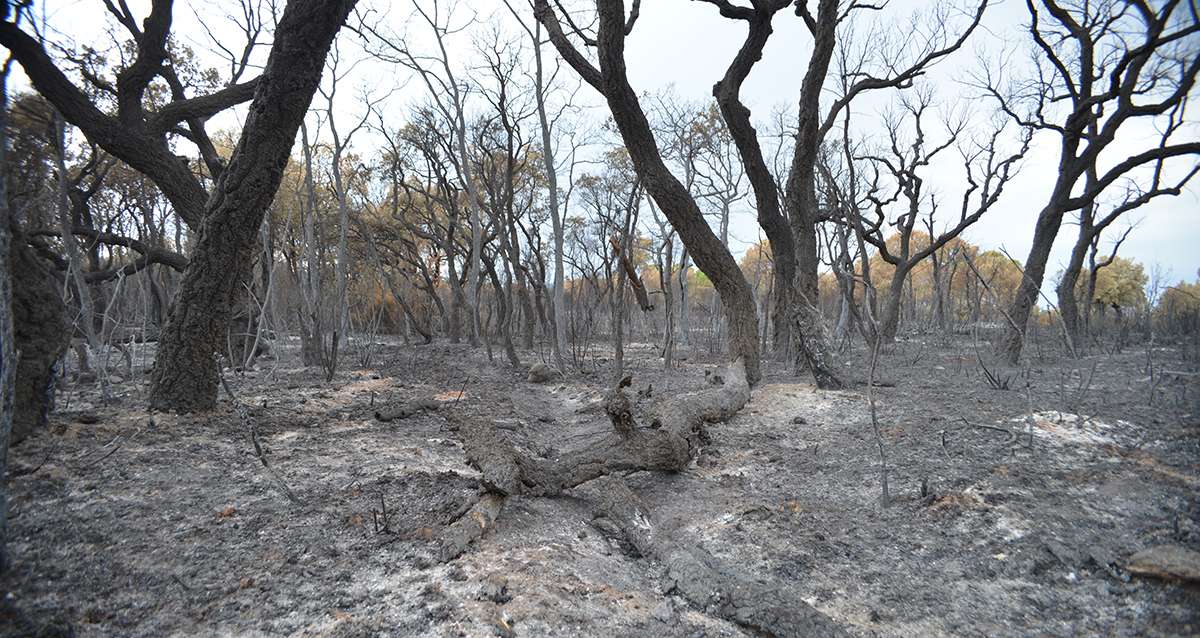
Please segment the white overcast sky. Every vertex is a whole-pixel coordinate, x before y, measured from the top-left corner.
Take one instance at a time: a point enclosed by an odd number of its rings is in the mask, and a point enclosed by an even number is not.
[[[698,102],[711,100],[711,88],[741,44],[745,27],[719,16],[713,6],[689,0],[644,0],[641,17],[627,44],[626,56],[631,82],[638,91],[654,92],[671,85],[681,98]],[[1194,182],[1180,197],[1159,199],[1126,217],[1139,223],[1122,248],[1122,254],[1150,266],[1158,264],[1171,271],[1172,280],[1195,280],[1200,266],[1200,186]],[[1035,218],[1049,196],[1058,155],[1054,137],[1036,137],[1019,175],[1011,182],[1000,202],[964,235],[968,240],[985,248],[1004,248],[1023,261],[1032,237]],[[1027,18],[1024,1],[1004,0],[988,8],[981,33],[929,76],[939,100],[946,104],[962,99],[980,111],[992,106],[962,81],[980,66],[979,57],[998,54],[1005,47],[1018,49],[1014,64],[1023,63]],[[760,62],[755,67],[743,90],[744,99],[759,123],[765,123],[774,109],[794,104],[812,43],[801,21],[787,9],[776,16],[775,31]],[[50,28],[81,43],[103,41],[106,18],[101,0],[56,0],[44,5]],[[451,41],[451,53],[464,75],[474,53],[470,30],[484,31],[497,21],[516,34],[512,18],[499,0],[461,1],[456,8],[460,23],[475,14],[477,24]],[[347,98],[338,118],[353,119],[360,110],[352,99],[363,88],[384,92],[405,81],[406,73],[372,61],[360,65],[339,93]],[[195,23],[194,12],[219,23],[221,14],[236,10],[237,4],[229,0],[194,2],[179,0],[175,10],[176,33],[197,50],[212,49],[211,43]],[[390,3],[362,0],[358,8],[386,11],[397,33],[407,32],[427,45],[424,26],[410,20],[411,0]],[[878,136],[881,113],[889,101],[882,95],[854,104],[852,127],[857,136]],[[930,5],[916,0],[894,0],[875,18],[886,22],[898,37],[907,37],[909,17]],[[928,177],[928,183],[944,197],[946,210],[954,208],[963,188],[955,170],[947,166]],[[730,228],[739,252],[759,235],[751,212],[743,209]],[[1050,279],[1064,262],[1077,229],[1068,224],[1060,232],[1048,273]],[[1128,152],[1154,133],[1152,125],[1134,127],[1120,140],[1110,157]],[[411,82],[390,98],[399,119],[406,110],[402,102],[412,101],[422,89],[418,82]],[[346,54],[354,57],[354,35],[343,29]],[[370,138],[356,138],[356,152],[370,154]],[[1183,132],[1192,139],[1200,138],[1200,128],[1193,123]],[[599,105],[597,96],[584,86],[584,100]],[[144,16],[146,1],[130,1],[136,12]],[[1176,166],[1189,168],[1197,159],[1190,156]],[[226,118],[233,126],[244,110]],[[1125,226],[1120,225],[1108,234],[1118,235]]]

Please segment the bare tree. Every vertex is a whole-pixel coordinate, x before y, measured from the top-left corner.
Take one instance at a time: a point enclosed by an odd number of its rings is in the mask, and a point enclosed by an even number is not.
[[[967,27],[956,37],[949,37],[947,11],[941,8],[930,22],[935,25],[914,39],[882,54],[886,60],[860,59],[857,69],[845,71],[839,97],[823,112],[820,102],[835,49],[837,26],[857,11],[879,7],[855,2],[844,5],[836,0],[821,0],[814,15],[803,1],[794,5],[815,40],[801,86],[793,151],[785,187],[781,190],[768,168],[750,118],[750,110],[740,101],[740,88],[759,58],[773,30],[771,23],[777,13],[792,3],[781,0],[753,2],[748,8],[724,0],[704,0],[718,7],[722,16],[747,23],[747,38],[713,91],[738,149],[754,192],[760,224],[771,242],[776,266],[775,315],[777,351],[792,343],[798,348],[797,364],[809,367],[821,387],[840,387],[824,332],[823,321],[816,307],[818,263],[817,226],[823,219],[817,204],[817,161],[821,142],[840,114],[859,94],[873,90],[906,87],[929,67],[960,48],[979,23],[988,1],[982,1]],[[872,72],[872,63],[882,67],[882,72]],[[799,333],[793,338],[789,331],[794,326]]]
[[[464,27],[454,25],[453,11],[443,11],[443,5],[437,0],[432,0],[428,9],[419,2],[414,2],[415,11],[433,34],[437,49],[433,56],[420,55],[405,47],[402,39],[383,35],[377,29],[371,29],[381,46],[377,54],[383,60],[398,63],[416,72],[426,87],[429,99],[446,121],[452,124],[455,155],[453,159],[466,192],[470,229],[470,249],[467,273],[466,299],[471,319],[470,339],[473,345],[478,345],[481,330],[478,303],[478,290],[481,284],[482,234],[482,221],[478,189],[472,170],[472,159],[469,153],[467,103],[468,86],[457,78],[447,44],[448,38]]]
[[[630,85],[625,71],[624,52],[625,38],[637,22],[637,3],[628,18],[621,0],[597,0],[598,30],[594,39],[599,66],[595,65],[580,53],[563,30],[557,14],[546,0],[535,0],[535,16],[546,28],[551,40],[561,55],[584,80],[604,96],[636,170],[643,184],[677,232],[697,264],[708,276],[721,296],[730,329],[729,346],[731,358],[743,358],[750,383],[756,383],[760,377],[756,310],[750,287],[732,255],[708,226],[694,198],[672,173],[666,165],[636,93]]]
[[[361,116],[353,120],[347,130],[339,130],[337,123],[337,107],[335,103],[339,83],[343,82],[355,70],[358,60],[345,65],[337,41],[332,46],[326,65],[329,73],[327,87],[319,87],[318,91],[326,101],[324,121],[330,133],[331,149],[331,180],[338,209],[338,229],[337,262],[335,288],[338,317],[336,328],[331,336],[334,342],[348,340],[350,336],[350,301],[347,295],[350,256],[348,239],[351,223],[348,179],[352,179],[354,168],[345,166],[344,161],[354,136],[364,128],[375,106],[381,99],[365,95],[361,98],[364,104]],[[336,360],[323,362],[330,371],[336,369]],[[338,351],[338,343],[333,343],[329,349],[332,354]]]
[[[887,153],[866,155],[874,170],[872,189],[868,196],[874,210],[874,217],[862,236],[877,249],[879,256],[894,267],[879,321],[883,341],[894,340],[899,325],[901,297],[905,283],[914,268],[960,235],[996,203],[1029,147],[1031,136],[1028,130],[1023,131],[1020,147],[1006,153],[1001,142],[1007,131],[1002,122],[979,142],[967,141],[964,136],[976,137],[978,132],[971,130],[965,113],[947,115],[945,119],[946,132],[941,140],[930,139],[926,120],[933,103],[932,87],[926,87],[901,100],[901,113],[886,116]],[[938,156],[950,149],[958,149],[967,181],[953,226],[914,242],[918,220],[926,217],[932,230],[939,203],[937,194],[925,189],[925,174]],[[895,227],[895,243],[890,246],[886,227]],[[892,187],[884,191],[881,175],[887,175]],[[905,139],[905,124],[911,125],[911,141]],[[889,216],[888,211],[895,204],[900,213]]]
[[[1153,161],[1153,171],[1148,186],[1141,185],[1134,179],[1127,180],[1126,189],[1120,202],[1101,215],[1097,212],[1101,207],[1097,201],[1090,202],[1078,210],[1079,231],[1066,267],[1056,287],[1058,305],[1069,339],[1075,347],[1076,352],[1080,353],[1090,324],[1092,295],[1094,288],[1096,267],[1095,258],[1101,235],[1127,213],[1139,209],[1157,197],[1179,195],[1185,186],[1200,170],[1199,162],[1179,178],[1166,184],[1166,163],[1163,158]],[[1078,281],[1082,271],[1085,255],[1093,264],[1089,269],[1089,282],[1082,319],[1076,294]],[[1167,125],[1159,137],[1168,139],[1182,125],[1185,102],[1181,101],[1168,115]],[[1094,166],[1085,171],[1085,190],[1094,185],[1099,178]],[[1116,242],[1108,263],[1115,257],[1116,250],[1128,235],[1131,225]]]

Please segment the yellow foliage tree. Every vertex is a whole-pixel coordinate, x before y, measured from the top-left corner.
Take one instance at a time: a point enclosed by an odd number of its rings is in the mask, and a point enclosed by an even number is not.
[[[1117,308],[1134,308],[1142,306],[1146,302],[1145,289],[1148,278],[1141,263],[1120,257],[1116,257],[1107,267],[1097,269],[1095,291],[1093,302],[1100,305]]]

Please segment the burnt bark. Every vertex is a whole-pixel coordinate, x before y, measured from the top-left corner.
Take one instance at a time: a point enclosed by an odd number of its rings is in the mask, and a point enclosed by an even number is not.
[[[820,387],[838,388],[842,385],[832,357],[822,317],[817,307],[819,258],[816,226],[820,220],[816,191],[816,163],[822,137],[822,115],[820,111],[820,96],[830,64],[834,47],[839,3],[835,0],[820,0],[812,34],[814,39],[813,50],[801,87],[798,109],[796,139],[791,166],[785,186],[783,205],[791,229],[795,253],[795,272],[785,287],[795,329],[800,331],[791,338],[796,351],[796,367],[808,366]]]
[[[1023,347],[1026,327],[1037,300],[1051,251],[1066,211],[1056,198],[1039,214],[1031,247],[1025,262],[1023,276],[1009,311],[1013,324],[1006,331],[998,349],[1000,355],[1011,364],[1017,364]]]
[[[21,273],[12,280],[13,347],[17,354],[13,417],[10,444],[16,444],[46,424],[48,415],[54,405],[55,367],[70,342],[70,326],[66,320],[66,308],[57,290],[60,284],[14,226],[9,225],[12,235],[8,266],[11,273]]]
[[[1067,337],[1076,355],[1082,354],[1082,348],[1078,347],[1083,345],[1082,332],[1083,322],[1080,314],[1076,291],[1076,286],[1085,261],[1094,239],[1098,232],[1095,228],[1093,213],[1095,205],[1090,204],[1080,211],[1080,228],[1066,267],[1056,287],[1056,293],[1060,314]],[[1090,304],[1092,300],[1090,296],[1084,302]],[[1089,180],[1093,177],[1095,171],[1090,171]]]
[[[814,35],[814,50],[802,85],[799,127],[791,170],[782,206],[775,178],[770,172],[750,118],[750,111],[740,100],[740,89],[755,63],[761,58],[763,49],[772,32],[771,22],[774,15],[790,3],[780,1],[756,3],[753,8],[722,6],[722,16],[746,21],[748,29],[744,42],[721,80],[714,86],[713,93],[736,146],[754,192],[759,223],[770,241],[774,261],[773,308],[774,342],[776,352],[783,357],[795,346],[798,367],[808,367],[821,387],[834,388],[841,387],[829,349],[822,319],[814,304],[817,298],[817,270],[815,166],[820,139],[819,96],[833,51],[837,0],[821,0]]]
[[[202,233],[162,333],[159,352],[152,373],[151,406],[158,409],[190,411],[211,409],[215,405],[219,376],[217,354],[226,331],[237,278],[228,274],[245,272],[249,266],[262,219],[277,190],[296,134],[321,78],[326,53],[356,0],[325,2],[314,0],[291,0],[276,30],[276,39],[250,108],[240,141],[207,204]]]
[[[751,112],[740,100],[740,89],[753,66],[761,57],[766,43],[773,31],[771,24],[774,14],[789,4],[788,2],[765,3],[747,16],[748,33],[745,40],[723,77],[713,88],[713,94],[739,154],[754,194],[758,221],[772,246],[775,304],[772,318],[774,347],[778,356],[785,356],[791,337],[790,322],[786,313],[791,304],[787,294],[796,269],[795,244],[780,205],[775,179],[766,163],[756,131],[751,122]]]
[[[10,224],[12,215],[8,197],[8,122],[9,106],[7,85],[11,64],[6,62],[0,69],[0,574],[7,572],[12,563],[8,547],[8,452],[14,418],[16,381],[17,353],[14,337],[13,290],[12,265],[10,261],[13,235]]]

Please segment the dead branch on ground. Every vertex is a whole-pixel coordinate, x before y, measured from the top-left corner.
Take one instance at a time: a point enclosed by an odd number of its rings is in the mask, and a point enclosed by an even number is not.
[[[603,403],[614,431],[579,449],[566,451],[551,459],[532,457],[504,439],[490,421],[452,416],[447,418],[462,440],[469,463],[480,471],[485,494],[468,513],[446,529],[439,557],[444,562],[457,557],[494,525],[509,495],[554,496],[599,478],[602,482],[598,510],[610,529],[616,529],[642,555],[664,563],[671,581],[671,587],[697,607],[758,632],[780,636],[842,635],[833,622],[799,599],[787,599],[778,583],[758,582],[739,574],[735,567],[723,564],[693,543],[673,538],[658,522],[642,501],[615,475],[636,471],[680,472],[699,454],[707,424],[730,420],[751,399],[744,363],[740,358],[721,371],[708,376],[708,389],[665,399],[649,409],[643,427],[637,423],[626,389],[632,384],[629,376],[621,380]]]

